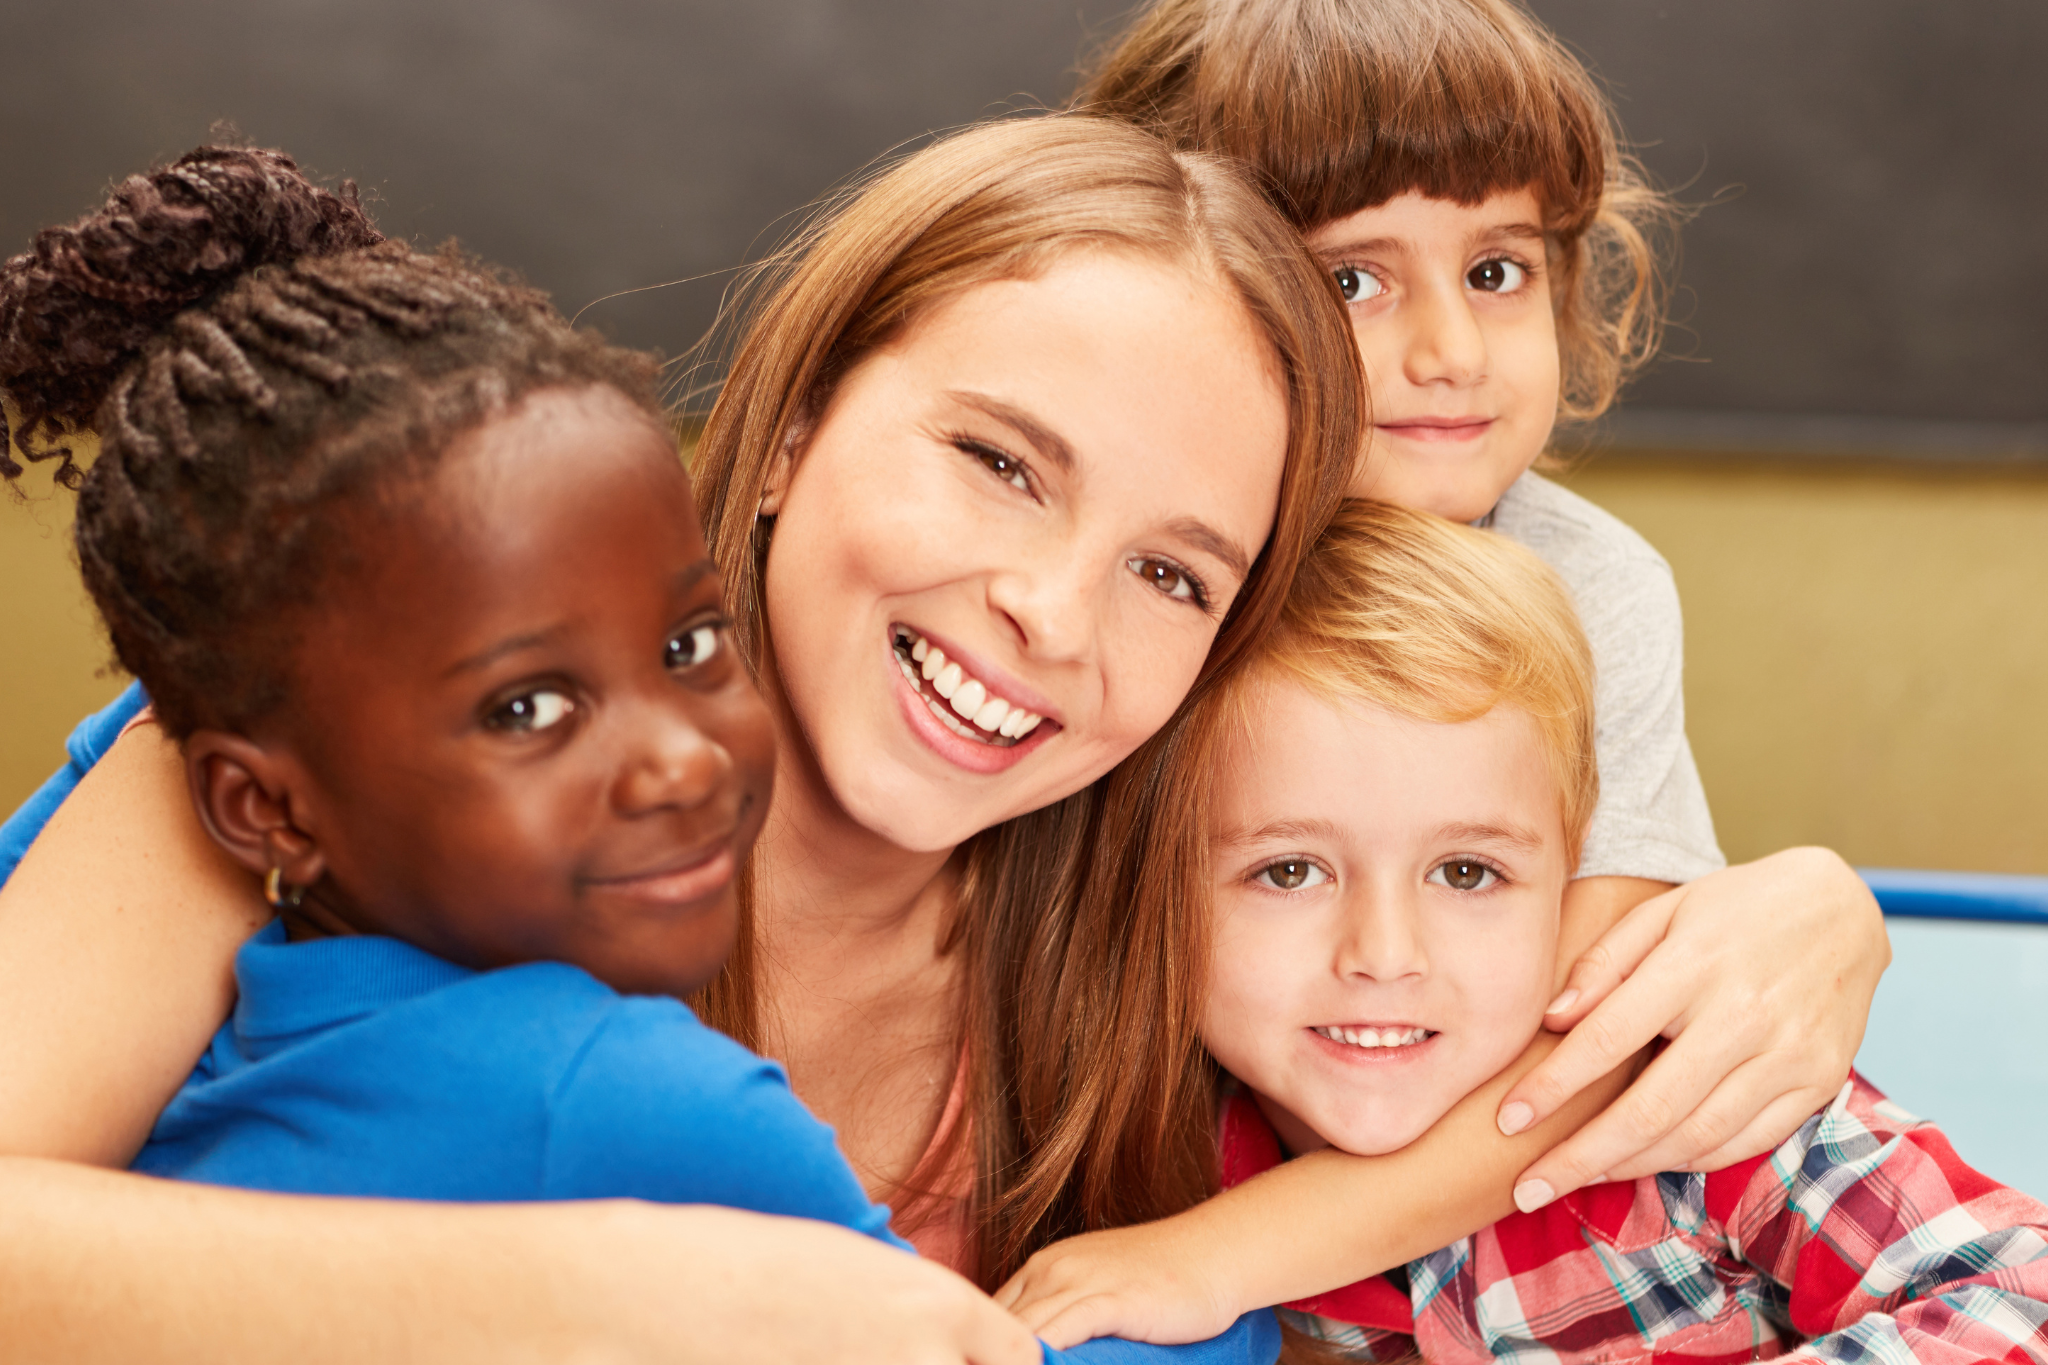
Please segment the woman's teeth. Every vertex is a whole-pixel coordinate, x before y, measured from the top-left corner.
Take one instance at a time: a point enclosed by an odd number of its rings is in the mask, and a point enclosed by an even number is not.
[[[1388,1048],[1408,1046],[1423,1041],[1431,1035],[1429,1030],[1419,1027],[1404,1029],[1347,1028],[1335,1026],[1320,1026],[1313,1031],[1331,1041],[1364,1048]]]
[[[931,691],[944,701],[944,707],[925,694],[924,701],[938,719],[957,734],[986,743],[1017,742],[1038,726],[1044,718],[990,694],[983,682],[973,678],[928,641],[905,630],[896,631],[893,640],[897,661],[907,680],[922,693],[921,683],[929,683]]]

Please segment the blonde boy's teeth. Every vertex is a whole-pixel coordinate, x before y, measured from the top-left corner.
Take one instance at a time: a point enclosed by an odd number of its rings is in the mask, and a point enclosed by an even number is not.
[[[1002,724],[1007,718],[1012,708],[1007,702],[999,698],[991,698],[973,714],[972,719],[976,727],[985,730],[999,732]],[[952,701],[957,708],[959,701],[959,693]]]
[[[929,642],[920,637],[911,648],[910,657],[914,662],[921,663],[925,660],[930,650]]]
[[[1404,1030],[1391,1028],[1385,1029],[1362,1028],[1352,1029],[1339,1026],[1320,1026],[1312,1030],[1329,1040],[1367,1049],[1390,1048],[1409,1046],[1425,1041],[1430,1035],[1426,1028],[1417,1027]]]
[[[949,703],[956,714],[969,719],[975,716],[987,699],[987,689],[977,680],[968,679],[959,685],[948,697]]]
[[[947,662],[932,680],[933,687],[940,697],[948,700],[960,689],[965,676],[963,670],[955,663]],[[934,650],[934,658],[939,653]]]
[[[941,650],[933,646],[921,662],[920,674],[927,681],[932,680],[946,665],[947,661]]]

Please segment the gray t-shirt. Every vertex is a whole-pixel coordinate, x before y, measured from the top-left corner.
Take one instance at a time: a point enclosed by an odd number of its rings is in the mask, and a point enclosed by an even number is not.
[[[1725,865],[1684,727],[1682,620],[1678,595],[1668,563],[1633,529],[1583,498],[1531,472],[1523,475],[1504,494],[1489,518],[1491,528],[1529,548],[1558,573],[1572,594],[1595,660],[1595,738],[1601,788],[1577,876],[1620,875],[1682,884]]]

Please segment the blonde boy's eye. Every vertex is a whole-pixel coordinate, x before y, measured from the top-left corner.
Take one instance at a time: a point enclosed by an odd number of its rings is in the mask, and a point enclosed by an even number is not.
[[[1517,262],[1504,258],[1494,258],[1474,265],[1465,278],[1468,288],[1484,292],[1514,292],[1527,282],[1527,270]]]
[[[1333,272],[1343,298],[1348,303],[1360,302],[1376,297],[1385,292],[1384,284],[1370,272],[1348,266],[1339,266]]]
[[[549,729],[565,720],[575,709],[575,702],[564,693],[553,689],[536,689],[507,699],[484,716],[483,723],[489,729],[510,733],[531,733]]]
[[[1306,858],[1286,858],[1267,865],[1255,874],[1253,881],[1281,891],[1293,891],[1324,884],[1330,880],[1329,874],[1319,866]]]
[[[1426,880],[1459,891],[1485,890],[1500,881],[1498,874],[1484,864],[1468,859],[1453,859],[1433,869]]]

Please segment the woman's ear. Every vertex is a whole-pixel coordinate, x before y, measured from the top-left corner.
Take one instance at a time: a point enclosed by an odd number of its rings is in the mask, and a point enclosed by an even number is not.
[[[815,423],[808,415],[801,415],[791,421],[770,467],[757,508],[758,516],[771,517],[779,515],[794,467],[808,443]]]
[[[192,734],[184,745],[189,786],[200,818],[210,836],[237,861],[260,875],[276,869],[286,885],[303,888],[318,882],[325,872],[324,857],[316,837],[295,818],[295,811],[304,809],[304,799],[295,800],[294,785],[303,779],[296,763],[243,736],[205,729]]]

